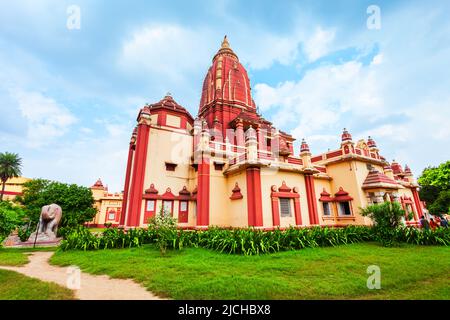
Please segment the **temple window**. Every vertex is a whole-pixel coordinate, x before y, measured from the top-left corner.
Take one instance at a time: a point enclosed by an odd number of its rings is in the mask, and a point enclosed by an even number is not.
[[[220,171],[222,171],[225,164],[226,163],[218,162],[214,162],[214,166],[215,170]]]
[[[166,171],[175,171],[175,169],[177,165],[178,164],[167,162],[165,162]]]
[[[322,203],[323,207],[323,215],[326,216],[331,216],[331,210],[330,203],[328,202],[324,202]]]
[[[339,210],[339,215],[344,216],[348,216],[352,215],[350,204],[350,202],[348,201],[342,201],[344,202],[339,202],[338,208]]]
[[[147,200],[146,207],[146,211],[153,212],[155,211],[155,200]]]
[[[173,200],[164,200],[163,203],[163,212],[164,216],[168,217],[173,215]]]
[[[114,220],[115,218],[115,211],[111,210],[110,212],[109,210],[108,216],[108,220]]]
[[[280,203],[280,216],[283,217],[290,217],[292,216],[291,211],[291,199],[287,198],[281,198],[279,199]]]
[[[187,223],[188,221],[188,201],[180,200],[179,203],[179,209],[178,218],[178,222],[183,223]]]

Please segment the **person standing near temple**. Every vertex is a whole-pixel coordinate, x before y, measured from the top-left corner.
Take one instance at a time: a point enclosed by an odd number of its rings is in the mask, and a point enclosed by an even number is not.
[[[420,221],[420,225],[422,229],[429,229],[430,227],[430,225],[428,221],[425,217],[426,216],[422,215]]]

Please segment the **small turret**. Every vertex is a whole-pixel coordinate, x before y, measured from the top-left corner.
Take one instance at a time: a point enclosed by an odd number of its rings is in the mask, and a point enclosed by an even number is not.
[[[311,153],[309,147],[309,146],[304,138],[303,137],[300,149],[300,156],[302,160],[303,166],[305,168],[311,168],[312,166],[311,157]]]

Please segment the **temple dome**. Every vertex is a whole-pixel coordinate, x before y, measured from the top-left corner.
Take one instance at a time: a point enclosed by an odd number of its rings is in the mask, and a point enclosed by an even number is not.
[[[252,98],[249,78],[247,72],[240,62],[237,56],[229,45],[226,35],[220,48],[213,58],[212,65],[209,69],[204,79],[199,109],[199,116],[206,110],[208,106],[217,101],[234,106],[237,105],[249,111],[256,111],[256,106]]]

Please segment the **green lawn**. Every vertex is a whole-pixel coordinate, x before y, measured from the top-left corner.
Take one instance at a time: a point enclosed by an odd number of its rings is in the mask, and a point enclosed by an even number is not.
[[[27,253],[35,251],[55,251],[57,248],[0,248],[0,266],[19,266],[24,265],[28,262]]]
[[[66,266],[76,264],[84,271],[96,274],[106,274],[118,278],[132,278],[142,283],[156,294],[176,299],[450,299],[450,248],[444,247],[406,245],[394,248],[385,248],[375,244],[366,243],[334,247],[308,249],[257,256],[227,255],[204,249],[187,248],[180,251],[170,251],[163,257],[154,246],[146,246],[139,248],[90,251],[77,251],[57,252],[51,259],[51,263]],[[369,265],[378,265],[381,269],[381,290],[368,290],[366,284],[368,275],[366,271]]]
[[[45,282],[32,278],[28,277],[13,271],[1,270],[0,268],[0,300],[63,300],[74,299],[74,295],[72,291],[66,288],[60,286],[54,283]]]

